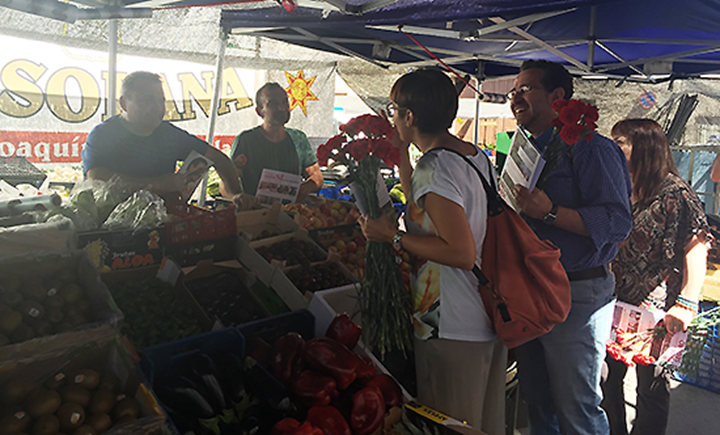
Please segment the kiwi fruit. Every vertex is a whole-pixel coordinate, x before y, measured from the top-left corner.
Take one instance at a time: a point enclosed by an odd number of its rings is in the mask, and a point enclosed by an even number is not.
[[[112,416],[114,421],[120,420],[127,417],[131,417],[133,419],[137,419],[140,410],[138,402],[132,398],[126,397],[115,404],[112,412]]]
[[[27,321],[29,327],[30,326],[33,329],[38,337],[49,335],[53,333],[54,329],[53,325],[48,321],[44,319],[41,320]]]
[[[75,384],[70,384],[65,386],[60,389],[60,394],[62,398],[63,403],[70,402],[76,403],[85,408],[88,404],[93,394],[88,390],[79,385]]]
[[[115,394],[119,393],[120,389],[120,384],[118,380],[115,376],[102,376],[99,384],[99,388],[104,389],[108,389]]]
[[[45,319],[52,324],[56,325],[60,323],[64,320],[65,316],[60,308],[53,308],[48,308],[45,314]]]
[[[65,432],[70,432],[83,425],[85,418],[85,411],[79,404],[71,402],[67,402],[62,404],[55,414],[60,422],[60,429]]]
[[[100,387],[92,397],[89,404],[88,410],[94,414],[109,414],[112,410],[116,402],[114,391],[108,388]]]
[[[0,333],[0,347],[10,344],[10,339],[5,335]]]
[[[79,427],[73,431],[71,435],[98,435],[98,433],[94,427],[86,424]]]
[[[8,435],[22,433],[28,428],[32,420],[29,414],[21,410],[16,410],[18,411],[8,413],[0,422],[0,435]]]
[[[53,278],[65,284],[70,284],[76,282],[76,275],[75,271],[68,268],[61,268],[53,277]]]
[[[43,385],[47,388],[55,390],[58,389],[66,383],[67,377],[66,375],[62,370],[46,380]]]
[[[97,371],[90,369],[84,369],[76,371],[71,381],[75,384],[92,391],[98,386],[100,379],[99,373]]]
[[[3,312],[0,316],[0,332],[7,335],[12,333],[22,322],[22,315],[18,311],[12,310]]]
[[[35,278],[31,278],[24,283],[20,290],[21,293],[27,298],[34,300],[38,302],[43,302],[47,296],[47,292],[42,282]]]
[[[43,304],[47,311],[54,308],[57,309],[62,309],[65,304],[65,300],[61,296],[55,295],[54,296],[50,296],[45,300]]]
[[[115,421],[113,427],[118,426],[137,420],[137,418],[136,417],[128,416]]]
[[[0,399],[4,405],[8,405],[9,406],[18,404],[22,402],[28,392],[24,382],[17,380],[12,380],[1,386],[0,389]]]
[[[112,426],[112,421],[109,415],[105,413],[98,413],[94,414],[87,418],[85,424],[92,426],[96,430],[99,435],[104,432]]]
[[[33,425],[31,431],[31,435],[54,435],[59,431],[60,427],[60,423],[58,418],[54,415],[43,415],[36,420]]]
[[[77,300],[74,304],[77,309],[80,313],[85,314],[89,312],[91,307],[89,302],[86,298],[82,298]]]
[[[13,290],[7,290],[6,288],[5,292],[0,295],[0,302],[10,307],[17,307],[24,299],[21,293],[17,291]]]
[[[11,333],[10,338],[12,343],[19,343],[35,338],[36,335],[33,329],[28,326],[24,324],[20,323],[15,330]]]
[[[22,315],[25,321],[36,319],[42,319],[45,312],[45,308],[39,303],[35,301],[31,300],[25,300],[19,305],[18,310]]]
[[[36,419],[41,416],[55,413],[63,402],[60,395],[57,391],[47,389],[43,387],[38,387],[31,392],[25,402],[25,408],[32,418]]]
[[[57,295],[63,286],[62,282],[56,279],[51,278],[51,279],[46,280],[45,286],[46,292],[46,297],[53,297]]]
[[[67,303],[71,303],[75,302],[80,299],[83,295],[83,290],[79,285],[75,284],[68,284],[60,289],[59,295],[63,297]]]

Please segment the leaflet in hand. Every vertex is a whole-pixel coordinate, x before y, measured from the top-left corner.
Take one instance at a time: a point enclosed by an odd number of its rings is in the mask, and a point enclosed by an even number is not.
[[[513,136],[506,161],[501,173],[499,183],[499,193],[504,200],[518,212],[520,212],[519,208],[515,202],[513,191],[515,185],[519,185],[531,190],[535,187],[541,172],[545,165],[545,160],[527,136],[524,130],[518,127]]]
[[[255,196],[258,198],[261,204],[272,204],[275,202],[281,202],[282,204],[295,203],[298,195],[300,185],[303,178],[299,175],[273,170],[265,168],[262,172],[257,191]]]
[[[614,309],[612,325],[610,337],[610,341],[617,341],[618,334],[618,330],[628,333],[640,333],[651,330],[657,326],[660,321],[664,319],[666,312],[658,309],[649,310],[637,306],[622,302],[616,300]],[[656,364],[662,364],[666,363],[679,367],[682,360],[682,353],[686,343],[687,337],[687,332],[679,332],[672,335],[665,335],[662,340],[658,340],[653,346],[658,346],[652,350],[652,354],[657,355]]]
[[[180,192],[183,202],[187,202],[195,190],[207,173],[209,169],[214,163],[213,161],[193,150],[184,161],[182,167],[178,170],[177,174],[185,176],[184,177],[183,187]]]

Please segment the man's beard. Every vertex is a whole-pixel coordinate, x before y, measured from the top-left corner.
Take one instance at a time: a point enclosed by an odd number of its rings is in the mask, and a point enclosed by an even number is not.
[[[272,120],[275,125],[283,125],[287,123],[289,121],[290,117],[290,112],[288,111],[277,111],[279,112],[274,112],[272,116]]]

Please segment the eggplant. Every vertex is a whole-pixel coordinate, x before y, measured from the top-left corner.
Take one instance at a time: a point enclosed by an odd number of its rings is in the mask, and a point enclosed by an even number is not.
[[[261,432],[261,425],[258,419],[254,416],[250,416],[240,423],[239,430],[239,435],[259,435]]]
[[[204,419],[211,419],[219,413],[219,410],[214,409],[201,392],[202,390],[188,378],[181,376],[170,376],[157,386],[156,384],[156,391],[160,399],[166,407],[174,413],[183,414],[189,418]]]
[[[206,435],[208,432],[208,430],[202,427],[198,421],[187,417],[187,416],[181,413],[173,412],[168,412],[169,416],[175,425],[180,434],[181,435]]]
[[[224,378],[219,374],[214,362],[206,353],[197,353],[191,357],[189,364],[192,375],[197,384],[201,385],[206,393],[205,397],[212,405],[215,409],[224,410],[230,407],[226,400],[224,392],[221,385],[225,383]]]
[[[225,378],[221,386],[225,394],[226,400],[236,405],[242,402],[247,395],[244,378],[244,365],[241,358],[227,351],[220,351],[213,355],[213,359],[217,370]]]

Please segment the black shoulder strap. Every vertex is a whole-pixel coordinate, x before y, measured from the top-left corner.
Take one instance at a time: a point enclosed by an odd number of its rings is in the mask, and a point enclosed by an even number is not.
[[[499,196],[495,181],[491,179],[492,187],[490,185],[477,167],[464,155],[454,150],[447,148],[440,147],[430,150],[429,152],[437,150],[445,150],[456,154],[468,163],[475,171],[479,177],[483,185],[487,199],[487,210],[488,216],[495,216],[502,212],[505,208],[505,204],[501,197]],[[483,286],[489,282],[487,278],[475,263],[472,270],[473,274],[477,277],[481,286]],[[486,160],[490,166],[490,162],[486,155]],[[479,153],[484,151],[478,150]]]

